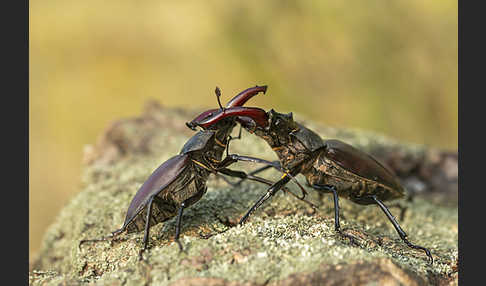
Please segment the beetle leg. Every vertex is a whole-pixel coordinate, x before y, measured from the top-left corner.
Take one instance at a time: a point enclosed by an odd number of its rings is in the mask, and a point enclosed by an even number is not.
[[[181,252],[183,251],[183,249],[182,245],[179,240],[181,226],[183,211],[185,207],[185,202],[182,202],[182,203],[179,210],[177,219],[176,228],[175,240],[179,247]]]
[[[239,133],[237,137],[233,137],[230,135],[229,134],[228,139],[226,145],[225,144],[226,152],[227,156],[229,156],[229,145],[231,141],[232,140],[236,140],[241,139],[242,128],[241,124],[240,126]],[[221,176],[217,173],[214,174],[219,178],[223,179],[227,184],[234,187],[238,185],[234,183],[233,183],[229,180],[223,176]],[[216,162],[214,163],[219,163],[221,164],[223,162],[219,161],[221,162]],[[229,161],[228,163],[224,163],[225,164],[229,164]],[[211,159],[210,157],[209,159]]]
[[[226,149],[226,153],[228,157],[230,155],[229,152],[229,144],[231,141],[232,140],[236,140],[234,139],[238,140],[241,139],[242,130],[242,126],[240,125],[239,133],[237,137],[233,137],[230,135],[229,134],[227,142],[226,147],[227,145]]]
[[[118,235],[124,231],[125,231],[126,227],[123,227],[119,229],[114,231],[111,233],[111,237],[114,237]]]
[[[415,249],[419,249],[423,250],[428,257],[431,264],[433,263],[433,258],[431,254],[429,249],[426,248],[421,246],[415,245],[408,241],[407,236],[407,235],[400,226],[394,217],[390,212],[386,206],[375,196],[371,196],[371,197],[382,210],[391,222],[395,228],[400,237],[407,245],[408,246]]]
[[[85,243],[86,242],[95,242],[106,241],[110,241],[110,245],[112,245],[112,243],[115,237],[119,235],[126,230],[126,226],[123,226],[123,227],[112,232],[110,235],[106,236],[96,239],[84,239],[79,242],[78,248],[81,249],[81,245]],[[121,239],[117,239],[118,242]]]
[[[153,200],[154,202],[154,196],[153,196],[149,198],[147,209],[146,222],[144,234],[143,245],[144,245],[142,249],[140,250],[139,255],[139,260],[142,260],[143,257],[142,256],[143,253],[147,248],[148,239],[150,226],[150,222],[152,210]]]
[[[247,174],[241,171],[237,171],[226,168],[224,168],[217,171],[220,172],[226,175],[236,177],[243,179],[247,179],[258,182],[263,183],[270,186],[275,182],[273,182],[264,178]],[[289,193],[296,198],[310,205],[313,209],[315,211],[318,207],[311,202],[306,200],[302,197],[300,197],[295,194],[286,187],[284,186],[282,190]]]
[[[220,168],[224,168],[236,162],[240,161],[265,164],[275,168],[279,170],[282,170],[279,163],[272,162],[267,160],[248,156],[242,156],[235,154],[229,154],[222,160],[218,167]]]
[[[407,211],[408,207],[406,206],[404,206],[399,203],[395,203],[388,205],[389,210],[391,208],[397,207],[400,211],[400,216],[399,214],[400,219],[398,220],[402,221],[404,220],[406,211]]]
[[[270,161],[258,158],[247,156],[242,156],[235,154],[230,154],[230,155],[225,157],[225,158],[222,162],[219,167],[222,168],[226,167],[235,162],[240,161],[258,163],[266,164],[267,166],[272,167],[282,172],[296,183],[301,190],[302,191],[302,195],[301,199],[303,200],[308,193],[307,192],[304,188],[293,175],[287,172],[283,169],[278,161]],[[253,173],[249,174],[253,175]]]
[[[296,198],[308,204],[314,211],[313,214],[318,208],[319,207],[304,198],[305,196],[300,197],[295,194],[286,187],[285,186],[281,188],[284,192],[289,193]],[[257,181],[271,186],[273,183],[272,181],[265,179],[261,177],[255,176],[248,174],[247,177],[247,179]]]
[[[340,226],[339,211],[340,209],[339,205],[339,201],[337,192],[336,187],[331,185],[327,185],[313,184],[312,186],[314,189],[327,191],[331,191],[333,194],[334,203],[335,219],[335,231],[337,231],[341,236],[349,239],[351,243],[356,244],[354,245],[360,246],[356,241],[354,236],[345,233],[341,230]]]
[[[218,173],[216,173],[215,176],[222,179],[224,181],[229,185],[233,187],[236,187],[237,186],[236,183],[231,182],[231,181],[224,176],[223,176]]]
[[[247,174],[250,175],[254,175],[261,172],[266,170],[272,167],[275,167],[272,165],[267,165],[260,168],[254,170]],[[246,178],[242,178],[242,179],[235,183],[235,186],[239,186]],[[279,161],[274,161],[271,163],[276,164],[278,164],[279,167],[280,165]]]
[[[282,178],[271,186],[267,191],[250,209],[241,219],[239,223],[240,225],[244,223],[248,218],[252,212],[253,212],[260,206],[268,199],[271,197],[287,183],[291,180],[291,176],[290,175],[286,173]]]

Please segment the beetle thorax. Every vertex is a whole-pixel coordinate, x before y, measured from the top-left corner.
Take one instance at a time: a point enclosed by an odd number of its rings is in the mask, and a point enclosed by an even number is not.
[[[223,120],[217,124],[217,128],[215,128],[216,133],[215,134],[215,143],[213,147],[213,150],[218,154],[215,154],[218,160],[220,160],[228,142],[228,138],[232,132],[234,127],[236,126],[236,122],[233,120]]]

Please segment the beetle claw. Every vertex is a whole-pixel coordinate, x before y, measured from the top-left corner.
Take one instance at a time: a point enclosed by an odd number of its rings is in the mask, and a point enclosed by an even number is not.
[[[143,259],[143,253],[145,250],[146,249],[141,249],[139,252],[139,259],[137,260],[142,261]]]
[[[175,240],[178,245],[179,249],[179,252],[184,252],[184,249],[180,241],[178,240],[179,239]]]
[[[429,250],[424,248],[424,251],[428,257],[429,261],[430,264],[432,265],[434,261],[434,260]]]

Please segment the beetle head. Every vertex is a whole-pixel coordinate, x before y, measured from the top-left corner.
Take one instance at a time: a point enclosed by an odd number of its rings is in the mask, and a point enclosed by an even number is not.
[[[279,131],[283,133],[289,133],[297,127],[296,123],[293,119],[293,113],[291,112],[287,114],[279,113],[272,109],[268,112],[268,115],[270,123],[270,130]]]

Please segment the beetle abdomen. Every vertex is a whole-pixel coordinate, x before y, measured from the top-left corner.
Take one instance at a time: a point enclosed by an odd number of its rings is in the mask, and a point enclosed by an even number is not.
[[[400,196],[404,194],[403,188],[400,184],[394,173],[371,156],[357,149],[350,145],[338,140],[325,140],[326,146],[324,156],[330,160],[331,160],[344,169],[356,175],[368,180],[373,181],[388,188],[393,192],[397,192]]]
[[[344,168],[337,162],[327,157],[324,149],[316,158],[311,166],[305,170],[305,175],[307,180],[310,185],[316,184],[321,185],[330,185],[335,186],[340,197],[343,197],[359,204],[369,204],[374,202],[369,198],[373,195],[384,201],[401,197],[404,194],[394,189],[387,185],[381,183],[358,175]]]
[[[188,207],[200,199],[206,190],[206,184],[205,184],[208,175],[204,176],[197,174],[192,168],[188,167],[178,175],[176,179],[156,194],[153,202],[151,219],[150,224],[152,226],[165,221],[177,215],[177,212],[183,202],[185,202],[187,207]],[[141,231],[144,229],[146,222],[146,214],[148,205],[146,204],[143,208],[129,223],[127,227],[128,232]]]
[[[146,207],[148,202],[151,197],[156,195],[166,188],[178,178],[183,171],[187,169],[187,165],[190,159],[187,155],[176,155],[168,160],[158,167],[142,185],[133,198],[130,204],[125,218],[124,227],[126,226]]]
[[[159,202],[154,200],[152,207],[152,214],[150,218],[150,225],[153,226],[157,224],[168,220],[176,216],[178,207],[174,202],[164,201]],[[138,232],[144,230],[146,223],[146,218],[147,206],[127,225],[127,233]]]

